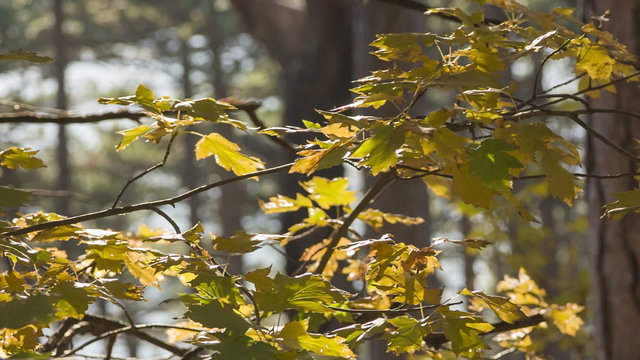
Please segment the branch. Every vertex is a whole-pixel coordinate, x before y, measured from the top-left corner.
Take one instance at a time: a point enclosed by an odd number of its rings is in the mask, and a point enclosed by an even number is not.
[[[347,233],[348,229],[358,216],[369,204],[373,200],[391,183],[397,178],[393,170],[383,174],[364,196],[338,229],[334,231],[330,241],[327,245],[326,251],[320,261],[317,270],[316,270],[318,274],[322,274],[332,254],[340,240]]]
[[[258,117],[256,112],[259,107],[263,104],[259,101],[253,100],[245,101],[241,101],[234,98],[225,98],[220,100],[230,104],[234,106],[239,110],[243,111],[247,114],[254,125],[260,130],[266,129],[267,127],[265,123]],[[280,137],[268,136],[269,139],[279,146],[292,153],[295,154],[296,152],[295,146],[287,141]]]
[[[93,315],[85,315],[83,320],[96,326],[102,326],[114,329],[105,332],[85,342],[78,346],[63,353],[60,357],[66,357],[74,354],[89,345],[98,341],[123,333],[129,333],[141,339],[166,350],[176,355],[181,356],[189,352],[189,350],[174,346],[162,340],[156,338],[141,331],[143,329],[178,329],[188,331],[199,332],[205,330],[171,325],[151,324],[134,326],[125,324],[121,322]]]
[[[340,312],[355,313],[363,313],[386,314],[395,314],[400,313],[402,314],[410,312],[437,308],[443,306],[443,304],[436,304],[434,305],[429,305],[417,306],[408,308],[388,309],[356,309],[335,307],[331,306],[327,306],[327,308]],[[459,305],[463,303],[461,300],[460,302],[448,303],[449,306],[455,305]]]
[[[397,167],[400,168],[408,169],[413,171],[423,173],[418,175],[404,178],[400,178],[403,180],[413,180],[413,179],[431,175],[451,179],[454,177],[452,175],[446,174],[431,170],[423,169],[407,165],[402,164],[398,164]],[[614,179],[626,177],[633,177],[640,176],[640,172],[632,172],[630,173],[621,173],[610,175],[591,174],[585,173],[571,173],[571,175],[578,177],[590,178],[603,179]],[[517,177],[513,177],[511,180],[515,181],[532,179],[543,178],[549,177],[545,174],[537,174],[535,175],[526,175]]]
[[[483,335],[488,335],[496,333],[514,330],[531,326],[533,326],[545,321],[544,316],[539,314],[538,314],[515,322],[511,324],[503,321],[503,322],[492,324],[493,329],[487,332],[480,334]],[[444,344],[449,341],[443,333],[432,333],[422,338],[428,346],[438,349]]]
[[[174,197],[148,202],[108,209],[100,211],[34,225],[2,233],[0,233],[0,236],[13,236],[26,234],[31,232],[54,228],[56,227],[74,224],[86,221],[92,220],[144,210],[151,210],[163,205],[171,205],[189,198],[199,193],[224,185],[242,180],[279,172],[287,169],[294,164],[290,163],[271,168],[250,173],[219,181],[214,183],[201,186]]]
[[[588,124],[581,120],[577,114],[567,116],[581,127],[590,135],[598,139],[607,145],[614,150],[623,155],[627,157],[635,162],[640,163],[640,158],[634,154],[616,144],[600,133],[594,129],[589,126]]]
[[[60,124],[83,123],[94,123],[106,120],[128,119],[137,121],[141,118],[147,116],[141,112],[119,111],[100,114],[78,115],[77,116],[71,115],[40,115],[34,112],[4,113],[0,114],[0,123],[33,123],[37,124],[50,123]]]

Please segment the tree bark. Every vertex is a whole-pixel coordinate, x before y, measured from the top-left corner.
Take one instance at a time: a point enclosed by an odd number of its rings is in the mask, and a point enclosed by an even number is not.
[[[632,178],[606,180],[588,179],[587,192],[590,207],[589,214],[590,226],[589,237],[592,255],[592,278],[595,321],[595,338],[598,343],[598,358],[603,360],[624,359],[638,359],[637,326],[640,321],[640,242],[638,238],[640,231],[640,215],[636,214],[629,215],[621,220],[606,222],[600,219],[603,205],[613,201],[612,194],[629,190],[637,186],[637,181]],[[638,42],[639,28],[639,1],[607,0],[594,2],[594,15],[603,14],[605,10],[612,9],[611,20],[605,24],[605,28],[629,47],[630,52],[637,54],[640,47]],[[640,137],[640,124],[637,120],[618,114],[596,114],[591,119],[591,125],[596,131],[630,151],[638,148],[634,140]],[[637,172],[637,166],[628,159],[621,156],[598,140],[591,137],[588,141],[587,169],[591,173],[612,174],[620,172]],[[640,90],[637,85],[621,84],[617,94],[603,92],[601,97],[593,101],[594,106],[612,108],[636,113],[640,111]]]

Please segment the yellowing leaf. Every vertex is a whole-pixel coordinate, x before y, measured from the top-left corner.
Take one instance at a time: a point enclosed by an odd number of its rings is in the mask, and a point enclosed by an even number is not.
[[[37,63],[46,63],[54,60],[49,57],[45,56],[41,56],[34,52],[30,52],[24,51],[21,49],[17,49],[19,50],[14,50],[8,53],[0,54],[0,61],[16,61],[20,60],[32,62]]]
[[[286,324],[280,333],[283,343],[287,348],[299,350],[305,350],[314,353],[326,356],[330,356],[344,358],[355,358],[355,354],[347,345],[343,343],[343,339],[337,336],[327,336],[320,334],[311,334],[307,332],[310,320],[306,319],[302,321],[292,321]]]
[[[316,202],[322,209],[328,209],[333,206],[348,205],[356,199],[354,191],[347,190],[349,180],[346,178],[339,178],[329,179],[315,176],[311,180],[301,183],[301,185],[309,194],[309,198]]]
[[[237,175],[243,175],[257,171],[259,169],[264,169],[264,165],[260,159],[248,156],[240,153],[240,147],[236,144],[228,140],[218,133],[212,133],[203,137],[196,143],[195,153],[198,160],[213,156],[218,164],[225,169],[233,172]]]
[[[313,205],[310,199],[298,193],[296,195],[296,199],[294,199],[281,195],[274,197],[269,198],[269,202],[259,201],[259,205],[266,214],[281,213],[295,211],[299,210],[302,207],[312,207]]]
[[[511,302],[506,298],[498,296],[484,294],[483,292],[477,291],[472,292],[467,289],[463,289],[460,294],[477,298],[483,302],[502,320],[511,324],[526,317],[526,315],[521,311],[519,306]]]
[[[424,219],[417,217],[410,217],[405,215],[385,213],[379,210],[370,208],[361,212],[358,216],[358,218],[374,228],[377,232],[381,230],[385,222],[392,224],[398,223],[410,226],[411,225],[416,225],[424,223]]]
[[[116,148],[117,152],[124,149],[141,136],[147,133],[151,128],[146,125],[140,125],[140,126],[126,130],[116,132],[124,137],[122,139]]]
[[[547,175],[547,181],[550,194],[563,201],[570,206],[573,204],[573,200],[577,197],[577,193],[580,191],[580,187],[576,185],[577,179],[572,174],[559,164],[556,153],[543,152],[541,162],[543,172]]]
[[[139,263],[140,254],[132,252],[128,252],[126,257],[124,259],[124,263],[126,264],[130,274],[139,280],[141,284],[145,286],[152,285],[158,288],[158,283],[159,279],[156,277],[154,269],[143,264]]]
[[[496,193],[493,189],[487,186],[481,177],[472,174],[469,169],[469,165],[465,164],[457,171],[453,172],[453,179],[452,188],[454,193],[461,198],[464,202],[478,207],[489,208]]]
[[[515,278],[505,275],[503,280],[496,285],[496,291],[505,293],[509,296],[510,301],[518,305],[538,305],[543,307],[546,306],[544,299],[546,291],[542,289],[531,279],[523,268],[520,268],[518,278]]]
[[[343,164],[343,158],[348,151],[347,147],[334,144],[328,148],[317,150],[304,150],[297,153],[304,157],[298,158],[290,169],[288,173],[301,173],[309,175],[319,170],[329,168]]]
[[[609,54],[606,49],[598,45],[593,44],[589,42],[582,47],[576,63],[576,67],[579,72],[586,71],[591,79],[599,79],[607,81],[611,79],[611,75],[613,70],[613,66],[616,62]],[[584,39],[583,42],[587,42],[589,40]]]
[[[577,314],[585,308],[574,303],[568,303],[563,306],[553,305],[550,307],[549,312],[546,316],[552,319],[553,322],[563,334],[567,334],[571,336],[576,336],[577,332],[583,324],[584,322]]]
[[[254,240],[254,234],[248,234],[243,231],[237,231],[233,236],[229,237],[216,236],[212,236],[212,241],[214,245],[214,249],[217,251],[222,251],[232,253],[249,253],[259,248],[256,246],[262,242],[259,240]]]
[[[610,219],[617,219],[621,218],[630,213],[636,212],[640,212],[640,189],[636,189],[628,191],[614,194],[613,195],[617,200],[614,202],[610,203],[605,206],[605,211],[604,216]]]
[[[0,152],[0,165],[4,166],[10,169],[17,169],[21,167],[26,170],[31,170],[44,167],[47,167],[42,160],[34,156],[39,150],[32,150],[28,147],[20,148],[14,146]]]

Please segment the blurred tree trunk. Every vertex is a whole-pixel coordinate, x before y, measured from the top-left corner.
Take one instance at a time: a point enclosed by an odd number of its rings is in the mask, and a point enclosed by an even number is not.
[[[67,40],[64,32],[63,25],[65,20],[63,9],[63,0],[54,0],[53,5],[54,20],[53,35],[53,41],[55,49],[55,55],[54,70],[57,83],[57,88],[56,107],[60,109],[67,109],[68,105],[65,82],[65,71],[68,63],[67,56]],[[69,194],[71,187],[71,171],[69,162],[68,141],[66,127],[62,124],[58,126],[58,132],[57,136],[58,142],[56,151],[58,168],[56,189],[67,193],[57,198],[56,211],[61,214],[69,215],[70,198]]]
[[[235,182],[221,187],[221,194],[218,213],[223,236],[231,236],[237,231],[242,229],[243,206],[246,202],[247,197],[245,184],[241,182]],[[223,98],[229,95],[228,92],[229,82],[222,66],[221,55],[224,49],[225,41],[223,30],[215,21],[210,24],[208,31],[209,44],[213,53],[212,64],[212,81],[214,89],[214,96],[217,98]],[[236,274],[241,272],[243,264],[242,257],[237,256],[230,258],[230,262],[228,270],[231,274]],[[237,136],[229,126],[220,127],[219,132],[224,136],[234,142],[241,142],[242,138]]]
[[[638,337],[637,326],[640,322],[640,242],[637,237],[640,232],[640,215],[634,213],[618,221],[605,222],[600,219],[603,205],[614,200],[611,194],[630,190],[639,185],[635,179],[629,177],[618,179],[606,180],[588,179],[587,192],[590,208],[589,218],[590,222],[589,237],[592,253],[592,278],[595,320],[594,336],[599,345],[598,359],[638,359]],[[640,50],[639,25],[640,5],[639,1],[606,0],[594,2],[593,14],[599,15],[611,8],[611,21],[604,23],[604,28],[611,32],[635,54]],[[591,126],[599,133],[630,151],[638,149],[636,139],[640,138],[640,123],[635,119],[619,114],[598,114],[591,117]],[[612,174],[638,171],[637,164],[615,152],[598,140],[589,137],[587,167],[589,173]],[[603,92],[601,97],[592,101],[594,107],[607,107],[636,113],[640,113],[640,90],[636,84],[621,83],[616,94]]]
[[[194,150],[197,138],[187,133],[182,139],[182,143],[184,155],[183,161],[182,182],[187,189],[194,189],[198,184],[200,178],[196,162]],[[181,39],[181,46],[182,79],[183,95],[185,99],[193,97],[193,86],[190,77],[192,70],[192,66],[190,60],[191,50],[187,39]],[[200,196],[193,196],[188,199],[190,226],[195,225],[198,221],[198,212],[200,205]]]
[[[354,2],[354,19],[353,23],[355,39],[354,44],[354,57],[356,78],[368,75],[370,71],[378,69],[385,65],[369,53],[373,50],[369,45],[375,38],[375,34],[395,32],[426,32],[425,18],[422,14],[413,10],[404,9],[395,5],[379,3],[375,2]],[[412,226],[386,224],[382,230],[383,233],[392,233],[397,241],[422,247],[429,246],[431,239],[431,220],[429,214],[429,198],[426,186],[421,180],[396,182],[387,188],[375,203],[375,207],[386,212],[421,217],[426,221],[422,224]],[[372,341],[369,350],[369,359],[374,360],[386,360],[402,358],[386,352],[386,341]],[[441,283],[433,275],[430,279],[429,287],[440,287]],[[393,116],[397,115],[397,110],[393,109],[386,115]],[[380,236],[375,234],[368,234],[372,236]],[[423,108],[419,111],[427,111]]]
[[[350,2],[342,0],[307,0],[305,10],[284,6],[275,1],[261,0],[231,0],[239,11],[247,28],[253,37],[264,43],[273,57],[281,63],[285,104],[284,125],[300,125],[303,119],[313,120],[319,118],[314,109],[330,109],[348,102],[350,82],[352,77],[352,35]],[[301,266],[298,260],[305,248],[320,238],[291,242],[286,249],[288,255],[287,271],[292,274]],[[304,178],[290,175],[281,177],[279,182],[282,189],[286,191],[297,188],[297,183]],[[285,229],[301,220],[301,214],[286,213],[282,218],[282,227]],[[338,167],[317,174],[326,177],[334,177],[342,175],[342,168]],[[289,156],[285,161],[291,161],[293,157]],[[296,143],[305,140],[296,138]]]

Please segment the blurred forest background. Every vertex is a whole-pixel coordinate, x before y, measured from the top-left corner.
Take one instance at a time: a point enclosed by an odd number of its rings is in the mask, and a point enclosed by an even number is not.
[[[343,0],[7,0],[0,2],[0,52],[22,49],[53,57],[56,61],[43,66],[27,66],[23,63],[2,63],[0,70],[0,113],[85,114],[114,110],[96,103],[96,97],[130,95],[140,82],[158,94],[180,98],[209,97],[260,101],[256,114],[267,126],[298,124],[304,119],[319,120],[314,108],[328,110],[350,101],[351,80],[364,76],[378,66],[368,48],[376,33],[451,30],[458,25],[408,9],[381,1]],[[521,266],[548,292],[550,302],[588,304],[587,205],[580,199],[572,209],[545,193],[546,189],[523,181],[514,186],[541,222],[533,229],[515,214],[485,214],[460,204],[454,207],[430,194],[422,182],[401,183],[384,195],[377,207],[387,211],[422,217],[427,221],[419,226],[393,228],[397,239],[425,247],[435,238],[482,238],[496,243],[483,253],[463,252],[454,247],[442,261],[449,272],[437,274],[450,295],[465,287],[492,291],[501,274],[515,274]],[[75,125],[5,124],[0,115],[0,142],[4,148],[14,145],[35,147],[47,164],[56,164],[34,176],[3,169],[0,175],[0,184],[15,184],[38,191],[38,208],[49,208],[68,216],[110,207],[127,179],[162,160],[166,144],[158,144],[153,152],[138,142],[122,153],[114,150],[121,137],[115,131],[135,126],[132,119]],[[187,203],[177,205],[170,214],[184,230],[200,220],[208,231],[227,236],[241,228],[249,232],[275,232],[295,219],[267,217],[258,210],[256,198],[265,198],[279,191],[286,195],[295,194],[295,179],[270,177],[256,183],[238,183],[194,197]],[[195,161],[192,150],[196,137],[185,137],[175,144],[166,166],[133,184],[121,201],[131,203],[166,197],[223,177],[210,161]],[[295,269],[305,244],[294,244],[285,250],[276,248],[233,261],[237,269],[273,265],[283,271]],[[128,216],[100,219],[96,226],[135,230],[142,222],[150,229],[167,226],[162,218],[153,213],[137,213]],[[252,153],[259,153],[273,165],[289,161],[270,141],[254,138],[249,143],[240,132],[224,134]],[[547,339],[547,353],[561,359],[580,359],[590,346],[583,336],[564,344],[555,339]],[[541,87],[548,88],[571,77],[567,63],[552,61],[544,70]],[[176,287],[156,296],[156,311],[135,314],[140,320],[181,314],[163,301],[179,291]],[[512,79],[525,83],[533,81],[535,68],[526,58],[510,69]],[[529,0],[523,2],[539,11],[561,6],[582,7],[574,1]],[[556,124],[550,119],[555,131],[580,142],[584,134],[567,123]],[[144,354],[149,350],[134,342],[116,351],[123,356]],[[426,114],[450,99],[427,97],[422,102]],[[362,183],[355,171],[347,169],[332,170],[350,175],[354,190]],[[430,1],[429,6],[466,6],[465,1]],[[369,359],[393,359],[374,348],[369,351]],[[103,303],[96,311],[113,311]],[[233,115],[244,120],[247,114],[239,112]]]

